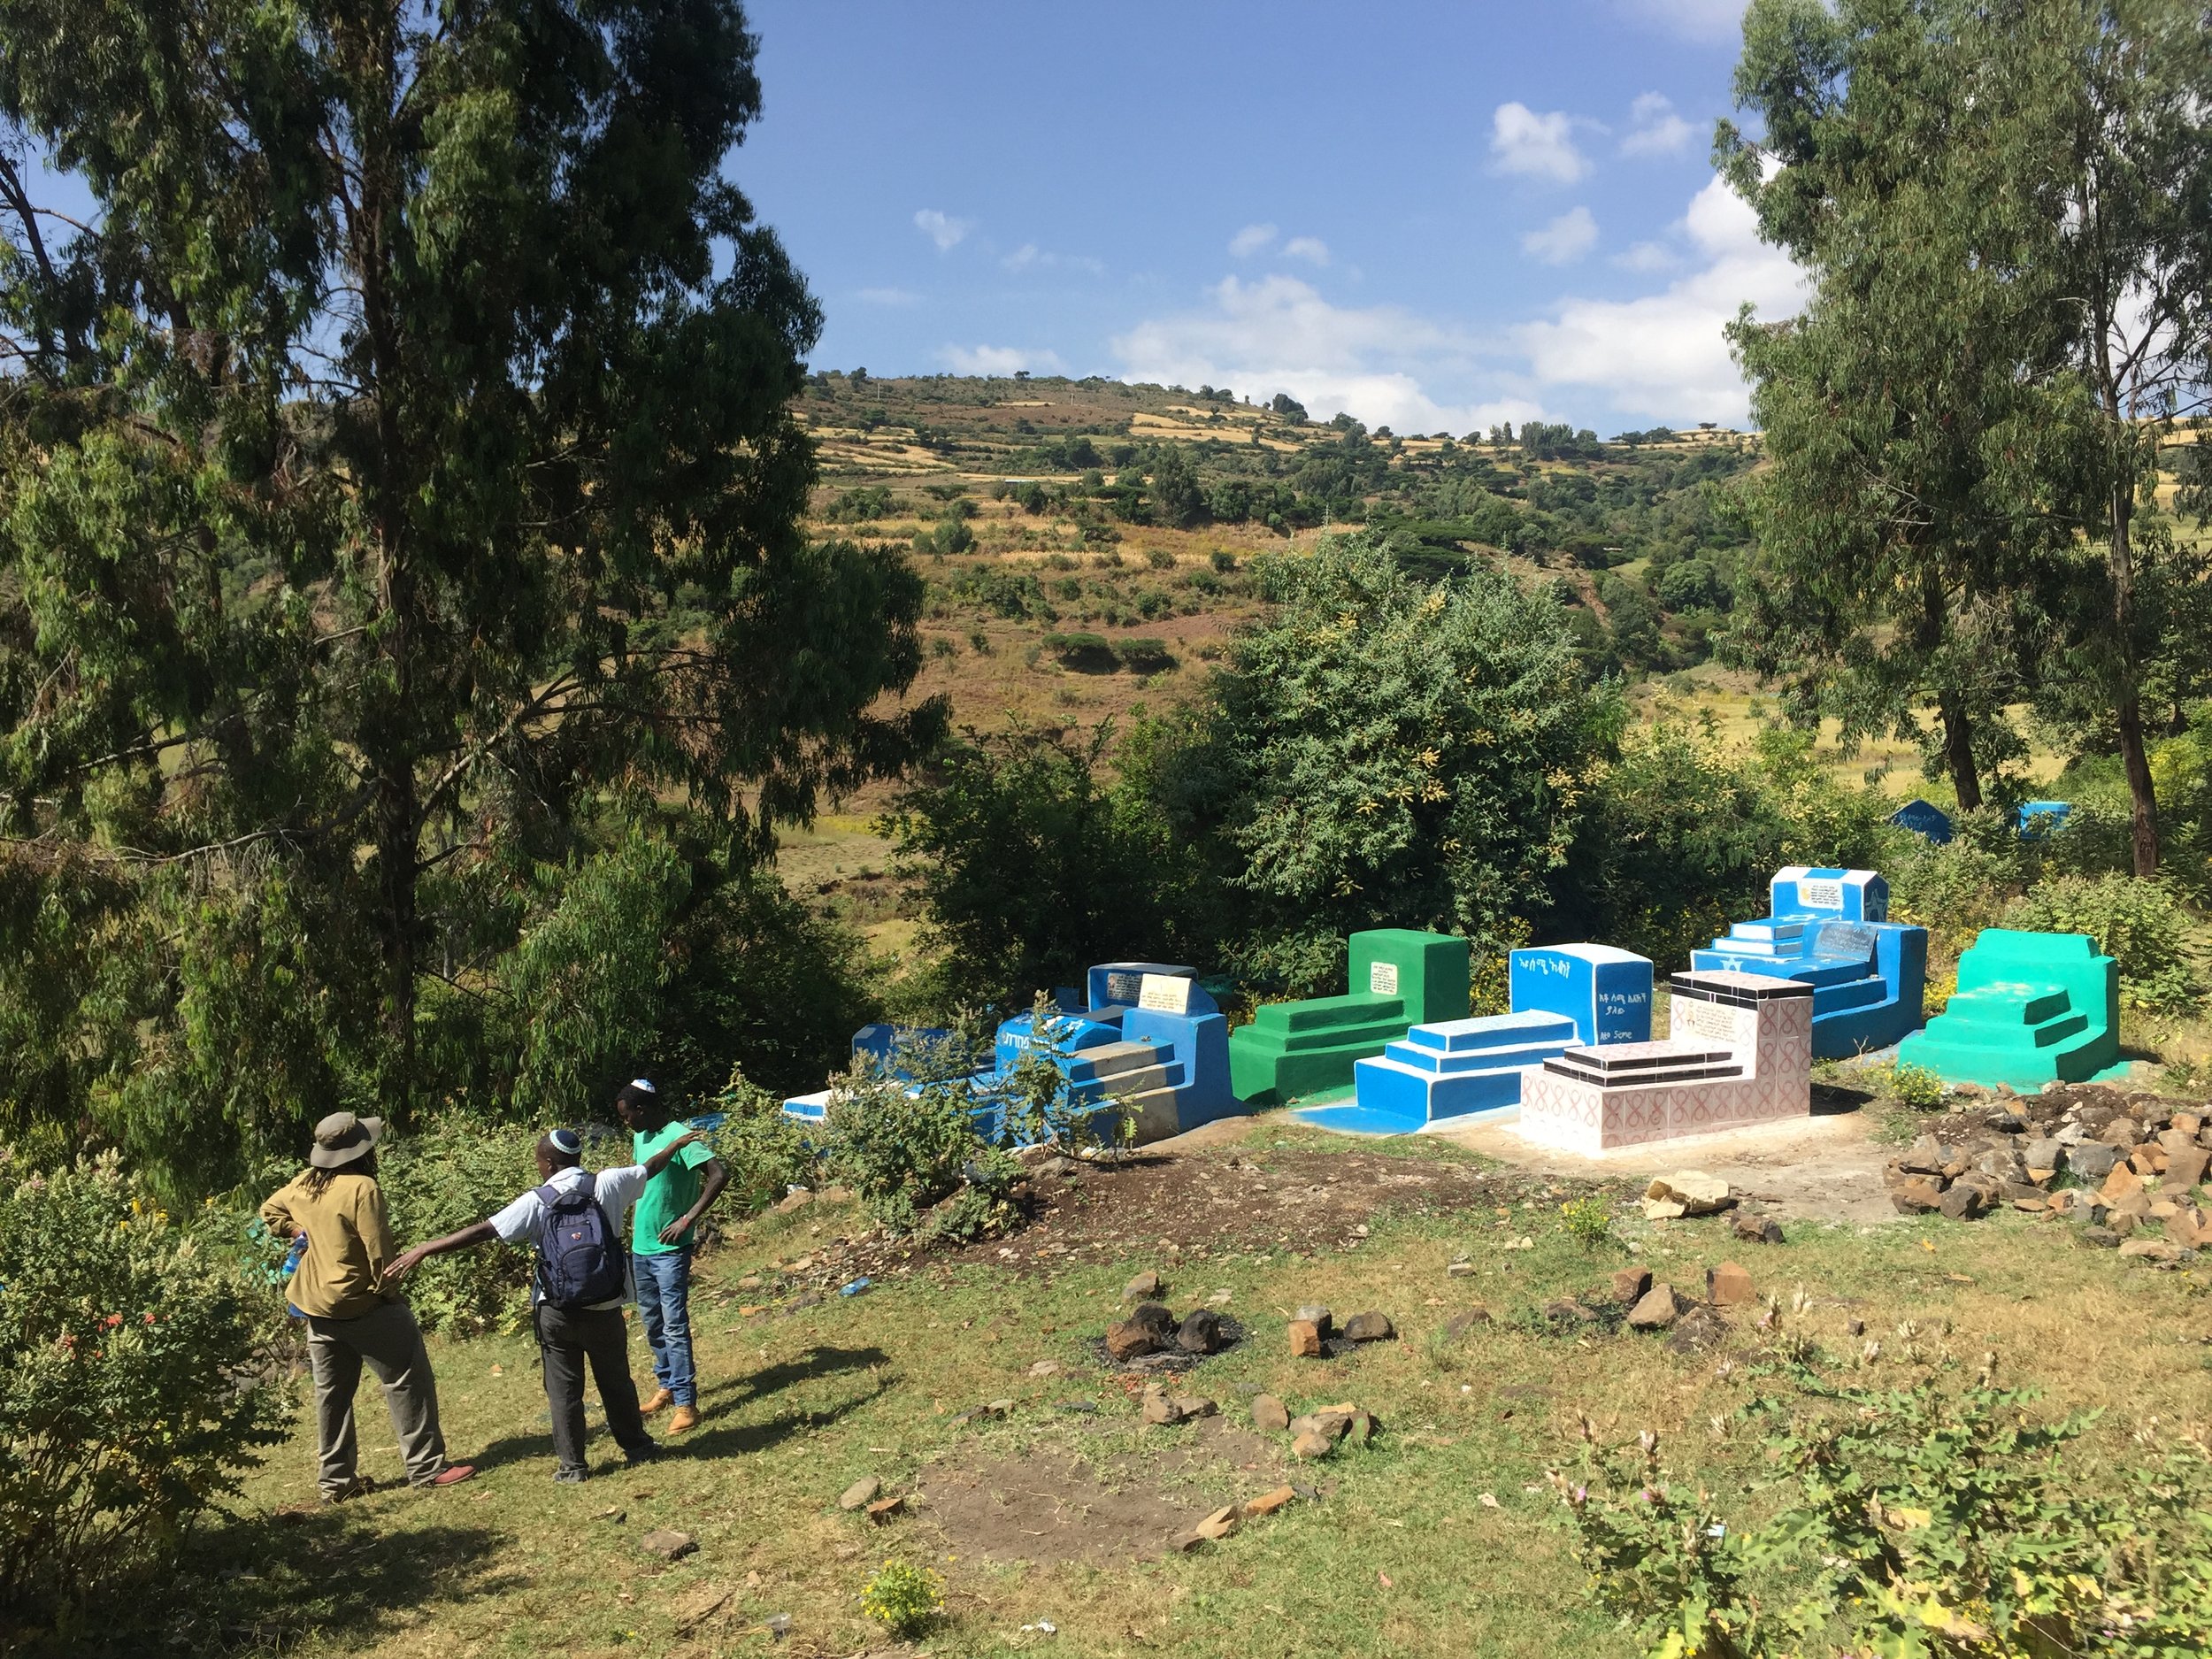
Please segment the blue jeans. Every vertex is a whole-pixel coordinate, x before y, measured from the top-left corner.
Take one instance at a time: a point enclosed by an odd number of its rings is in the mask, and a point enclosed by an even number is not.
[[[655,1254],[634,1254],[634,1281],[641,1318],[653,1358],[655,1376],[659,1386],[669,1390],[678,1406],[695,1406],[697,1398],[687,1302],[692,1253],[689,1245],[676,1250]]]

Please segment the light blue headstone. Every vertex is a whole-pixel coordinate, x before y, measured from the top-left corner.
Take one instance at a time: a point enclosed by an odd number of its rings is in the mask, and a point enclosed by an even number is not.
[[[1778,871],[1771,884],[1771,916],[1735,924],[1728,934],[1692,953],[1693,972],[1731,971],[1802,982],[1813,987],[1813,1055],[1819,1058],[1844,1058],[1892,1044],[1921,1024],[1927,937],[1924,927],[1887,922],[1887,884],[1875,872],[1793,866]]]
[[[1516,1012],[1537,1010],[1563,1014],[1573,1020],[1578,1043],[1585,1045],[1650,1041],[1654,971],[1651,961],[1627,950],[1596,944],[1577,943],[1517,949],[1510,955],[1509,983],[1510,1006]]]

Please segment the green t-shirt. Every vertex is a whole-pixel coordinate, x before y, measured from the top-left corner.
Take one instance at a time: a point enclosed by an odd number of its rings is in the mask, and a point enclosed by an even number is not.
[[[671,1254],[691,1244],[694,1233],[688,1229],[674,1246],[661,1242],[661,1230],[687,1214],[698,1200],[703,1182],[698,1171],[713,1160],[714,1155],[708,1144],[695,1142],[680,1150],[660,1174],[649,1180],[634,1206],[634,1252],[639,1255]],[[641,1164],[690,1129],[689,1124],[678,1119],[652,1133],[633,1132],[634,1163]]]

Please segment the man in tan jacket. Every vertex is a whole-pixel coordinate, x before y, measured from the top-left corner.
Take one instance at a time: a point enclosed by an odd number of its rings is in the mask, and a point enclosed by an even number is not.
[[[448,1463],[439,1419],[435,1380],[419,1329],[397,1287],[386,1284],[386,1271],[396,1256],[376,1173],[375,1146],[383,1134],[383,1121],[341,1111],[317,1124],[307,1170],[264,1203],[260,1214],[273,1233],[288,1239],[304,1233],[308,1246],[288,1285],[288,1300],[305,1317],[319,1430],[320,1488],[326,1502],[339,1502],[373,1489],[373,1483],[357,1473],[357,1449],[353,1406],[364,1363],[380,1384],[411,1484],[429,1488],[456,1484],[475,1474],[472,1466]]]

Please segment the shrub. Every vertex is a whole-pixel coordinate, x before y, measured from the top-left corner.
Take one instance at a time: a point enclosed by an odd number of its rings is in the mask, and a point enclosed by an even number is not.
[[[1744,1504],[1759,1520],[1726,1516],[1715,1494],[1676,1486],[1661,1461],[1659,1436],[1647,1432],[1632,1447],[1601,1448],[1585,1418],[1586,1468],[1577,1479],[1553,1473],[1594,1594],[1637,1630],[1646,1654],[1767,1659],[1814,1651],[1971,1659],[2002,1655],[2175,1655],[2204,1651],[2212,1636],[2212,1464],[2201,1444],[2179,1438],[2093,1480],[2063,1468],[2066,1448],[2089,1427],[2088,1415],[2039,1423],[2029,1415],[2033,1394],[1994,1387],[1987,1368],[1970,1389],[1948,1394],[1932,1377],[1901,1390],[1838,1386],[1801,1367],[1795,1391],[1768,1393],[1741,1416],[1765,1427],[1770,1475]]]
[[[150,1188],[112,1153],[42,1175],[23,1170],[11,1152],[0,1151],[0,1604],[32,1617],[68,1617],[96,1576],[165,1558],[202,1510],[238,1491],[240,1472],[258,1464],[257,1449],[282,1440],[290,1394],[272,1382],[277,1305],[223,1229],[235,1217],[210,1208],[181,1221],[161,1210]]]
[[[1600,1193],[1565,1202],[1559,1207],[1563,1224],[1569,1235],[1586,1250],[1595,1250],[1612,1238],[1613,1213],[1610,1199]]]
[[[520,1125],[457,1113],[424,1120],[389,1139],[379,1152],[380,1178],[395,1238],[404,1247],[437,1238],[484,1219],[540,1182],[533,1155],[538,1132]],[[408,1298],[422,1327],[466,1336],[494,1330],[511,1332],[527,1324],[532,1259],[528,1249],[500,1248],[453,1252],[429,1259],[407,1281]],[[612,1148],[592,1148],[612,1156],[587,1156],[590,1163],[629,1162],[626,1139]]]
[[[1124,666],[1140,672],[1150,672],[1174,667],[1175,659],[1164,641],[1150,637],[1132,637],[1115,641],[1113,648],[1115,656]]]
[[[1045,636],[1044,644],[1064,666],[1082,672],[1112,672],[1118,664],[1114,649],[1103,636],[1086,632],[1050,633]]]
[[[756,1212],[784,1197],[792,1186],[810,1182],[818,1159],[800,1125],[782,1111],[780,1098],[733,1071],[721,1091],[703,1103],[703,1111],[722,1113],[722,1121],[711,1129],[710,1145],[730,1173],[725,1196],[741,1216]]]
[[[975,1127],[974,1107],[963,1067],[956,1072],[947,1056],[900,1055],[890,1066],[868,1055],[856,1056],[851,1069],[833,1083],[821,1136],[826,1165],[835,1177],[850,1186],[872,1217],[895,1233],[913,1232],[927,1210],[961,1188],[967,1167],[985,1148]]]
[[[1884,870],[1891,888],[1891,919],[1926,926],[1935,955],[1954,956],[1970,944],[1980,930],[1996,924],[2022,887],[2018,852],[1997,850],[1962,835],[1939,847],[1918,838]]]
[[[1944,1092],[1942,1079],[1927,1067],[1901,1063],[1893,1067],[1887,1080],[1887,1092],[1898,1103],[1913,1110],[1924,1112],[1934,1110],[1940,1105]]]
[[[883,1624],[892,1635],[903,1639],[921,1633],[941,1615],[944,1607],[943,1581],[933,1570],[888,1560],[864,1590],[861,1600],[864,1615]]]
[[[2118,964],[2124,999],[2132,1005],[2159,1011],[2180,1011],[2196,1003],[2201,993],[2190,938],[2190,919],[2171,892],[2161,882],[2116,874],[2093,877],[2062,876],[2040,881],[2005,912],[2006,926],[2055,932],[2088,933]]]

